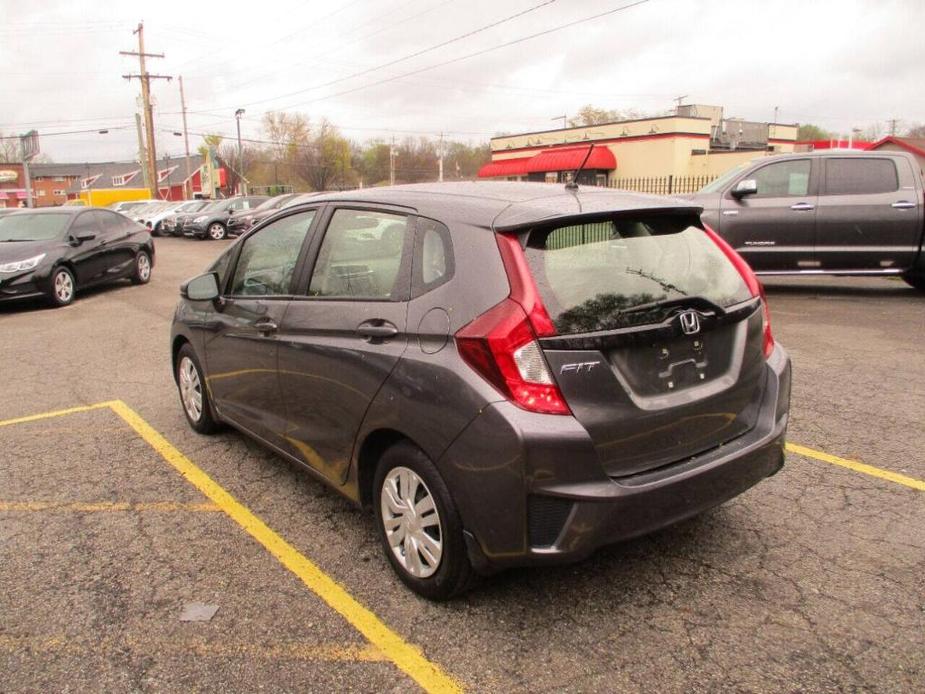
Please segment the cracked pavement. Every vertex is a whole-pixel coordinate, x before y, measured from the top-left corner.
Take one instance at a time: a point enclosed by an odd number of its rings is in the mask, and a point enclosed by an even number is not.
[[[0,306],[3,351],[0,420],[121,398],[194,462],[393,629],[472,691],[835,692],[919,692],[925,690],[925,493],[791,453],[783,470],[730,503],[662,532],[606,549],[576,566],[502,573],[451,604],[433,605],[408,593],[393,575],[375,539],[371,520],[311,477],[233,432],[201,438],[186,427],[171,377],[168,348],[169,325],[180,282],[201,271],[226,244],[158,238],[158,257],[150,286],[120,285],[91,291],[63,310],[36,305]],[[85,512],[45,505],[41,510],[0,510],[0,688],[4,691],[167,691],[409,691],[415,685],[221,512],[195,508],[206,500],[110,411],[100,410],[0,428],[0,502],[136,503],[129,509]],[[898,281],[866,278],[774,279],[766,282],[775,335],[794,357],[794,382],[790,441],[925,480],[925,298]],[[181,608],[191,601],[220,606],[209,622],[180,623]]]

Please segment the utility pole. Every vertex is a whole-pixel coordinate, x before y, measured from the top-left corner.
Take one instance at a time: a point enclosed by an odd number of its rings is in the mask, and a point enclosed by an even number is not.
[[[185,160],[186,176],[184,186],[184,199],[192,199],[192,192],[191,169],[187,123],[187,112],[184,92],[182,74],[178,79],[179,79],[184,139],[185,151]]]
[[[238,175],[239,180],[238,193],[245,195],[247,194],[246,183],[244,176],[243,168],[242,145],[240,125],[241,116],[242,118],[245,113],[245,109],[240,108],[235,111],[235,117],[237,124]]]
[[[147,72],[145,64],[145,57],[164,58],[164,54],[144,53],[143,23],[139,21],[138,28],[132,33],[138,35],[138,52],[120,51],[120,55],[130,55],[139,57],[140,65],[140,70],[139,74],[122,75],[129,80],[136,78],[141,80],[144,119],[147,144],[147,159],[149,183],[149,189],[154,199],[158,198],[158,185],[156,167],[156,154],[153,115],[153,109],[150,96],[150,79],[162,79],[171,80],[172,76],[160,75],[153,75]]]
[[[393,136],[391,143],[389,151],[390,184],[391,185],[395,185],[395,157],[396,155],[394,143],[395,139]]]
[[[676,102],[676,115],[679,115],[682,102],[689,95],[681,95],[676,97],[672,100]]]
[[[139,151],[138,149],[139,162],[141,163],[145,187],[150,190],[151,186],[149,177],[150,173],[148,163],[147,152],[145,146],[142,128],[141,116],[136,112],[135,116]]]
[[[890,136],[895,136],[898,122],[899,119],[897,119],[893,118],[888,121],[890,124]]]
[[[440,135],[438,154],[438,161],[439,165],[438,174],[438,181],[442,183],[444,180],[444,159],[443,136],[442,131]]]

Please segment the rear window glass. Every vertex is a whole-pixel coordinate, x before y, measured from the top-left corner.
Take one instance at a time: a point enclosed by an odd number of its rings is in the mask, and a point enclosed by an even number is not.
[[[898,190],[898,180],[896,168],[893,162],[888,159],[871,159],[833,158],[827,160],[825,166],[825,184],[826,194],[832,195],[847,194],[867,194],[891,192]]]
[[[649,219],[616,219],[531,232],[525,253],[542,298],[560,335],[617,329],[658,322],[666,319],[676,307],[659,305],[688,297],[701,297],[723,308],[750,299],[751,295],[740,274],[702,229],[692,226],[690,218],[661,217]]]

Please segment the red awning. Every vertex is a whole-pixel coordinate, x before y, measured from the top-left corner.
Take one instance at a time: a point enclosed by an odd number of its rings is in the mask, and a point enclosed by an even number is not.
[[[513,176],[519,176],[526,175],[527,171],[526,165],[533,157],[519,157],[493,161],[481,167],[478,173],[478,177],[483,178],[490,177]]]
[[[570,171],[578,169],[588,154],[588,146],[553,148],[542,151],[530,159],[526,167],[527,173],[540,172],[547,172]],[[585,171],[599,169],[612,170],[616,168],[617,164],[614,154],[609,148],[602,146],[595,146],[584,166]]]

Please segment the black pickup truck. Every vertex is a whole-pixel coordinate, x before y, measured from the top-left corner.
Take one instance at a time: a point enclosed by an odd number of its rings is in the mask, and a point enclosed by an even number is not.
[[[818,152],[786,154],[757,159],[731,170],[691,197],[704,208],[702,220],[741,253],[758,274],[900,275],[912,287],[925,291],[925,253],[922,248],[925,225],[922,172],[913,156],[904,152],[882,151],[827,150]]]

